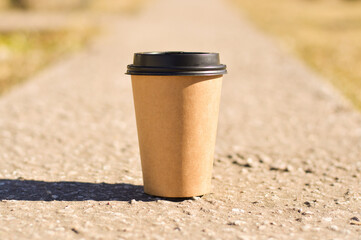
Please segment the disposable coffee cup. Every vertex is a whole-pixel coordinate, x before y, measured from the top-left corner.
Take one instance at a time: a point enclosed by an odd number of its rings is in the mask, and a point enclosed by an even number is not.
[[[144,186],[145,193],[156,196],[181,198],[204,195],[211,191],[211,180],[218,119],[219,107],[223,74],[226,74],[226,66],[219,63],[219,53],[189,52],[146,52],[134,54],[134,63],[127,66],[127,73],[131,76],[137,127]]]

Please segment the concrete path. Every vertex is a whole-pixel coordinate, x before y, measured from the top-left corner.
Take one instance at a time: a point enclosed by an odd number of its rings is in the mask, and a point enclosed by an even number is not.
[[[85,12],[73,12],[68,13],[64,12],[59,13],[53,12],[24,11],[16,11],[4,11],[0,12],[0,32],[2,33],[18,31],[52,31],[62,29],[66,29],[80,27],[85,27],[91,24],[94,18],[89,18]],[[94,13],[92,17],[97,17]]]
[[[0,99],[0,239],[270,239],[361,239],[361,226],[349,224],[352,217],[361,218],[360,202],[361,144],[361,115],[352,108],[324,81],[296,60],[279,50],[275,43],[251,26],[226,1],[158,0],[139,16],[105,20],[108,32],[93,42],[85,51],[60,61]],[[171,201],[150,197],[142,193],[142,182],[130,81],[129,77],[123,74],[131,61],[133,52],[152,50],[216,51],[221,53],[222,62],[228,65],[229,74],[225,76],[220,116],[213,184],[214,193],[195,200]]]

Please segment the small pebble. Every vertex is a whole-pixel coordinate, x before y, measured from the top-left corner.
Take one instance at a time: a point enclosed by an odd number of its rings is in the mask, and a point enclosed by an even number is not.
[[[286,169],[290,172],[293,172],[294,171],[294,167],[290,165],[287,165]]]
[[[334,231],[338,231],[340,229],[335,225],[331,225],[329,228]]]
[[[359,218],[357,217],[353,217],[349,220],[360,222]]]
[[[131,205],[132,203],[132,205],[136,204],[137,201],[134,199],[133,198],[130,202]]]
[[[268,163],[272,162],[272,159],[266,155],[264,154],[259,154],[258,157],[260,162],[263,163]]]
[[[361,226],[361,222],[359,221],[351,220],[350,223],[352,225],[357,225]]]
[[[327,222],[331,222],[332,220],[332,218],[330,217],[329,217],[322,218],[322,221]]]
[[[242,213],[246,212],[242,209],[234,208],[233,207],[232,212],[238,213]]]
[[[230,222],[229,221],[228,225],[240,226],[243,222],[239,220],[234,221]]]
[[[313,212],[309,211],[304,211],[306,212],[302,212],[302,215],[313,215]]]
[[[194,196],[193,198],[192,196],[192,200],[199,200],[201,198],[199,197]]]

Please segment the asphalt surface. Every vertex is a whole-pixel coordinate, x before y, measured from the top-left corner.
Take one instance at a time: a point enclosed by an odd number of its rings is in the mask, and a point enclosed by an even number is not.
[[[361,165],[361,115],[323,79],[278,47],[274,41],[256,29],[235,9],[226,1],[159,0],[150,5],[139,15],[103,18],[99,20],[106,30],[81,52],[62,59],[0,98],[0,239],[291,239],[361,239],[360,181]],[[229,73],[224,78],[213,177],[213,193],[199,198],[175,200],[156,198],[143,194],[141,172],[130,78],[124,74],[134,52],[157,50],[212,51],[220,53],[222,63],[227,64]]]

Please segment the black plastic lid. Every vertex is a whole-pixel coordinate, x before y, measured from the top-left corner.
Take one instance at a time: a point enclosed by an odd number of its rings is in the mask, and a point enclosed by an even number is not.
[[[220,64],[219,55],[218,53],[199,52],[182,52],[149,52],[135,53],[133,64],[128,65],[126,74],[133,75],[169,75],[173,76],[177,75],[190,76],[199,76],[222,75],[227,73],[226,65]]]

